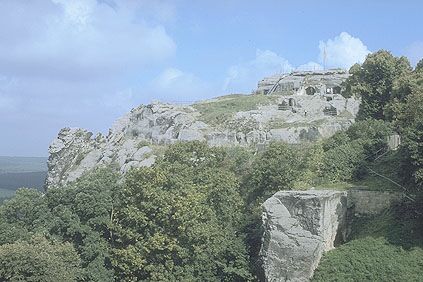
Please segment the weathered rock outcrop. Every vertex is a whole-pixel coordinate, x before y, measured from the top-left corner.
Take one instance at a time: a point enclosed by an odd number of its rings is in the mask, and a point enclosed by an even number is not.
[[[309,281],[320,260],[323,253],[331,249],[336,245],[345,241],[351,230],[351,224],[356,217],[365,217],[378,215],[391,206],[393,202],[399,200],[403,197],[401,193],[381,191],[352,190],[346,191],[320,190],[298,191],[280,191],[263,203],[263,225],[264,233],[262,239],[262,245],[260,253],[262,260],[262,268],[265,281]]]
[[[237,112],[233,111],[229,118],[218,124],[214,123],[207,119],[205,112],[221,107],[227,107],[227,99],[231,99],[231,103],[237,103],[237,97],[224,97],[198,103],[190,106],[167,104],[157,102],[149,105],[142,105],[117,120],[106,137],[100,134],[95,135],[83,129],[73,128],[63,128],[50,146],[49,153],[47,187],[60,185],[78,178],[85,172],[95,167],[103,165],[112,165],[118,167],[123,174],[133,167],[149,166],[154,163],[158,146],[169,144],[179,141],[201,140],[212,146],[233,145],[249,146],[262,145],[274,140],[281,140],[291,143],[299,143],[305,141],[312,141],[331,136],[336,132],[351,125],[358,110],[359,101],[354,99],[346,99],[339,95],[332,95],[330,102],[324,96],[293,95],[289,96],[275,96],[272,103],[260,104],[252,104]],[[325,115],[324,109],[329,106],[337,109],[340,115],[336,116]],[[280,104],[287,99],[291,99],[291,106],[284,110],[280,110]],[[254,96],[243,96],[244,102],[248,99],[255,100]]]
[[[346,70],[331,70],[298,72],[266,78],[259,82],[258,93],[275,95],[230,95],[196,103],[189,106],[159,103],[139,106],[115,122],[106,137],[100,134],[95,136],[86,130],[77,128],[63,128],[51,145],[49,151],[47,186],[57,186],[76,179],[89,170],[102,165],[115,165],[123,174],[133,167],[150,166],[155,162],[157,146],[169,144],[179,141],[189,141],[196,140],[205,141],[212,146],[230,145],[253,146],[261,147],[271,141],[278,140],[294,143],[313,141],[328,137],[352,124],[358,111],[360,101],[353,98],[347,99],[340,95],[342,83],[349,75]],[[225,116],[218,121],[209,118],[214,112]],[[233,106],[240,110],[232,111]]]
[[[344,240],[346,235],[347,196],[345,192],[313,190],[311,191],[280,191],[266,201],[263,205],[263,226],[265,230],[262,241],[261,255],[263,262],[263,268],[266,281],[309,281],[324,252],[333,248],[336,240]]]
[[[341,69],[332,69],[328,70],[298,71],[286,74],[275,75],[262,79],[258,84],[257,93],[268,94],[272,94],[276,93],[280,94],[293,93],[297,92],[303,94],[313,95],[316,93],[323,95],[328,94],[340,94],[342,90],[342,82],[346,80],[349,76],[348,71]]]

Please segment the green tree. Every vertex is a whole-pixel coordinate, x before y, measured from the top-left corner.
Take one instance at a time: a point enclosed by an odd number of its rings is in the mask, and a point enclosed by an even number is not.
[[[362,143],[360,140],[355,140],[348,143],[332,148],[325,152],[323,161],[323,165],[321,171],[321,177],[332,182],[347,181],[351,181],[357,176],[364,161],[365,155]]]
[[[365,61],[361,66],[355,65],[350,69],[351,77],[345,82],[346,90],[344,96],[354,96],[361,97],[362,101],[357,118],[362,120],[370,118],[381,119],[385,118],[384,110],[386,105],[391,101],[394,82],[396,79],[412,71],[410,64],[407,58],[403,57],[395,58],[390,52],[383,50],[368,55]]]
[[[119,275],[118,279],[122,281],[136,281],[140,280],[157,281],[239,281],[248,280],[251,276],[249,272],[247,254],[240,231],[242,222],[242,208],[243,202],[239,194],[238,180],[232,172],[226,169],[226,155],[224,149],[210,148],[202,142],[189,142],[171,145],[163,157],[153,167],[134,170],[127,175],[124,188],[119,195],[119,202],[115,211],[115,221],[113,258],[112,263]]]
[[[19,239],[27,239],[33,234],[39,233],[46,234],[59,241],[71,242],[80,256],[82,269],[79,278],[83,281],[113,281],[113,272],[110,266],[109,250],[111,237],[110,228],[112,224],[111,216],[113,208],[113,194],[118,187],[117,182],[119,176],[107,169],[97,169],[83,176],[75,182],[63,187],[49,189],[45,194],[33,189],[19,189],[15,197],[5,202],[0,208],[0,244],[12,243]],[[20,232],[19,236],[14,235]]]
[[[423,83],[421,86],[413,90],[412,94],[408,96],[406,102],[402,107],[402,111],[397,113],[397,118],[396,123],[401,134],[402,140],[401,152],[403,156],[403,161],[401,171],[406,183],[415,188],[414,190],[419,193],[423,193],[423,88]]]
[[[19,241],[9,244],[4,244],[0,246],[0,281],[32,281],[37,282],[76,281],[80,272],[79,264],[80,260],[78,255],[70,243],[62,243],[55,241],[50,241],[41,236],[34,236],[30,241]]]
[[[313,146],[307,147],[306,146],[292,145],[281,142],[273,142],[254,162],[252,168],[252,173],[248,182],[249,192],[249,202],[255,205],[260,204],[266,199],[278,191],[283,190],[289,190],[297,188],[306,188],[307,182],[310,182],[313,177],[313,173],[318,169],[322,151]],[[297,186],[301,181],[302,187]]]
[[[119,176],[110,169],[102,168],[90,172],[84,175],[76,181],[63,187],[48,190],[44,198],[51,214],[51,218],[48,228],[49,233],[65,241],[69,241],[73,243],[82,260],[81,265],[83,269],[81,279],[85,281],[113,281],[113,273],[110,263],[110,251],[112,238],[112,234],[110,230],[112,226],[112,216],[114,205],[114,196],[119,188],[118,183]]]

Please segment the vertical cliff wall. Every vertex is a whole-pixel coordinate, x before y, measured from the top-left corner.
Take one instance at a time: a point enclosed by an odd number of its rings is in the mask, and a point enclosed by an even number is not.
[[[282,191],[275,194],[264,203],[263,222],[264,232],[261,253],[266,281],[308,281],[312,276],[324,251],[332,249],[337,239],[344,240],[346,232],[347,197],[346,192],[312,190],[314,191]]]
[[[263,203],[263,225],[264,233],[262,239],[262,245],[260,253],[262,260],[262,268],[265,281],[309,281],[320,260],[323,253],[334,248],[337,244],[345,241],[351,228],[350,224],[355,217],[372,216],[379,214],[391,206],[393,202],[402,198],[402,194],[398,193],[358,190],[341,191],[325,190],[311,190],[307,191],[280,191]]]

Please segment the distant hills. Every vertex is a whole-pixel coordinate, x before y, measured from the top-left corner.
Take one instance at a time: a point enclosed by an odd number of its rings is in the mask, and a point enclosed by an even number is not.
[[[9,173],[37,172],[47,171],[47,157],[16,157],[0,156],[0,174]]]
[[[47,158],[43,157],[14,157],[0,156],[0,203],[5,198],[13,196],[16,190],[21,187],[36,188],[42,190],[47,173]]]

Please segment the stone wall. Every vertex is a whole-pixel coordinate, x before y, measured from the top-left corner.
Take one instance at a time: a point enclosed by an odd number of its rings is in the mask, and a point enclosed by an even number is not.
[[[348,208],[350,209],[354,216],[358,217],[365,216],[372,216],[380,214],[387,208],[391,206],[394,202],[403,199],[403,193],[384,191],[355,190],[353,189],[348,191]]]

